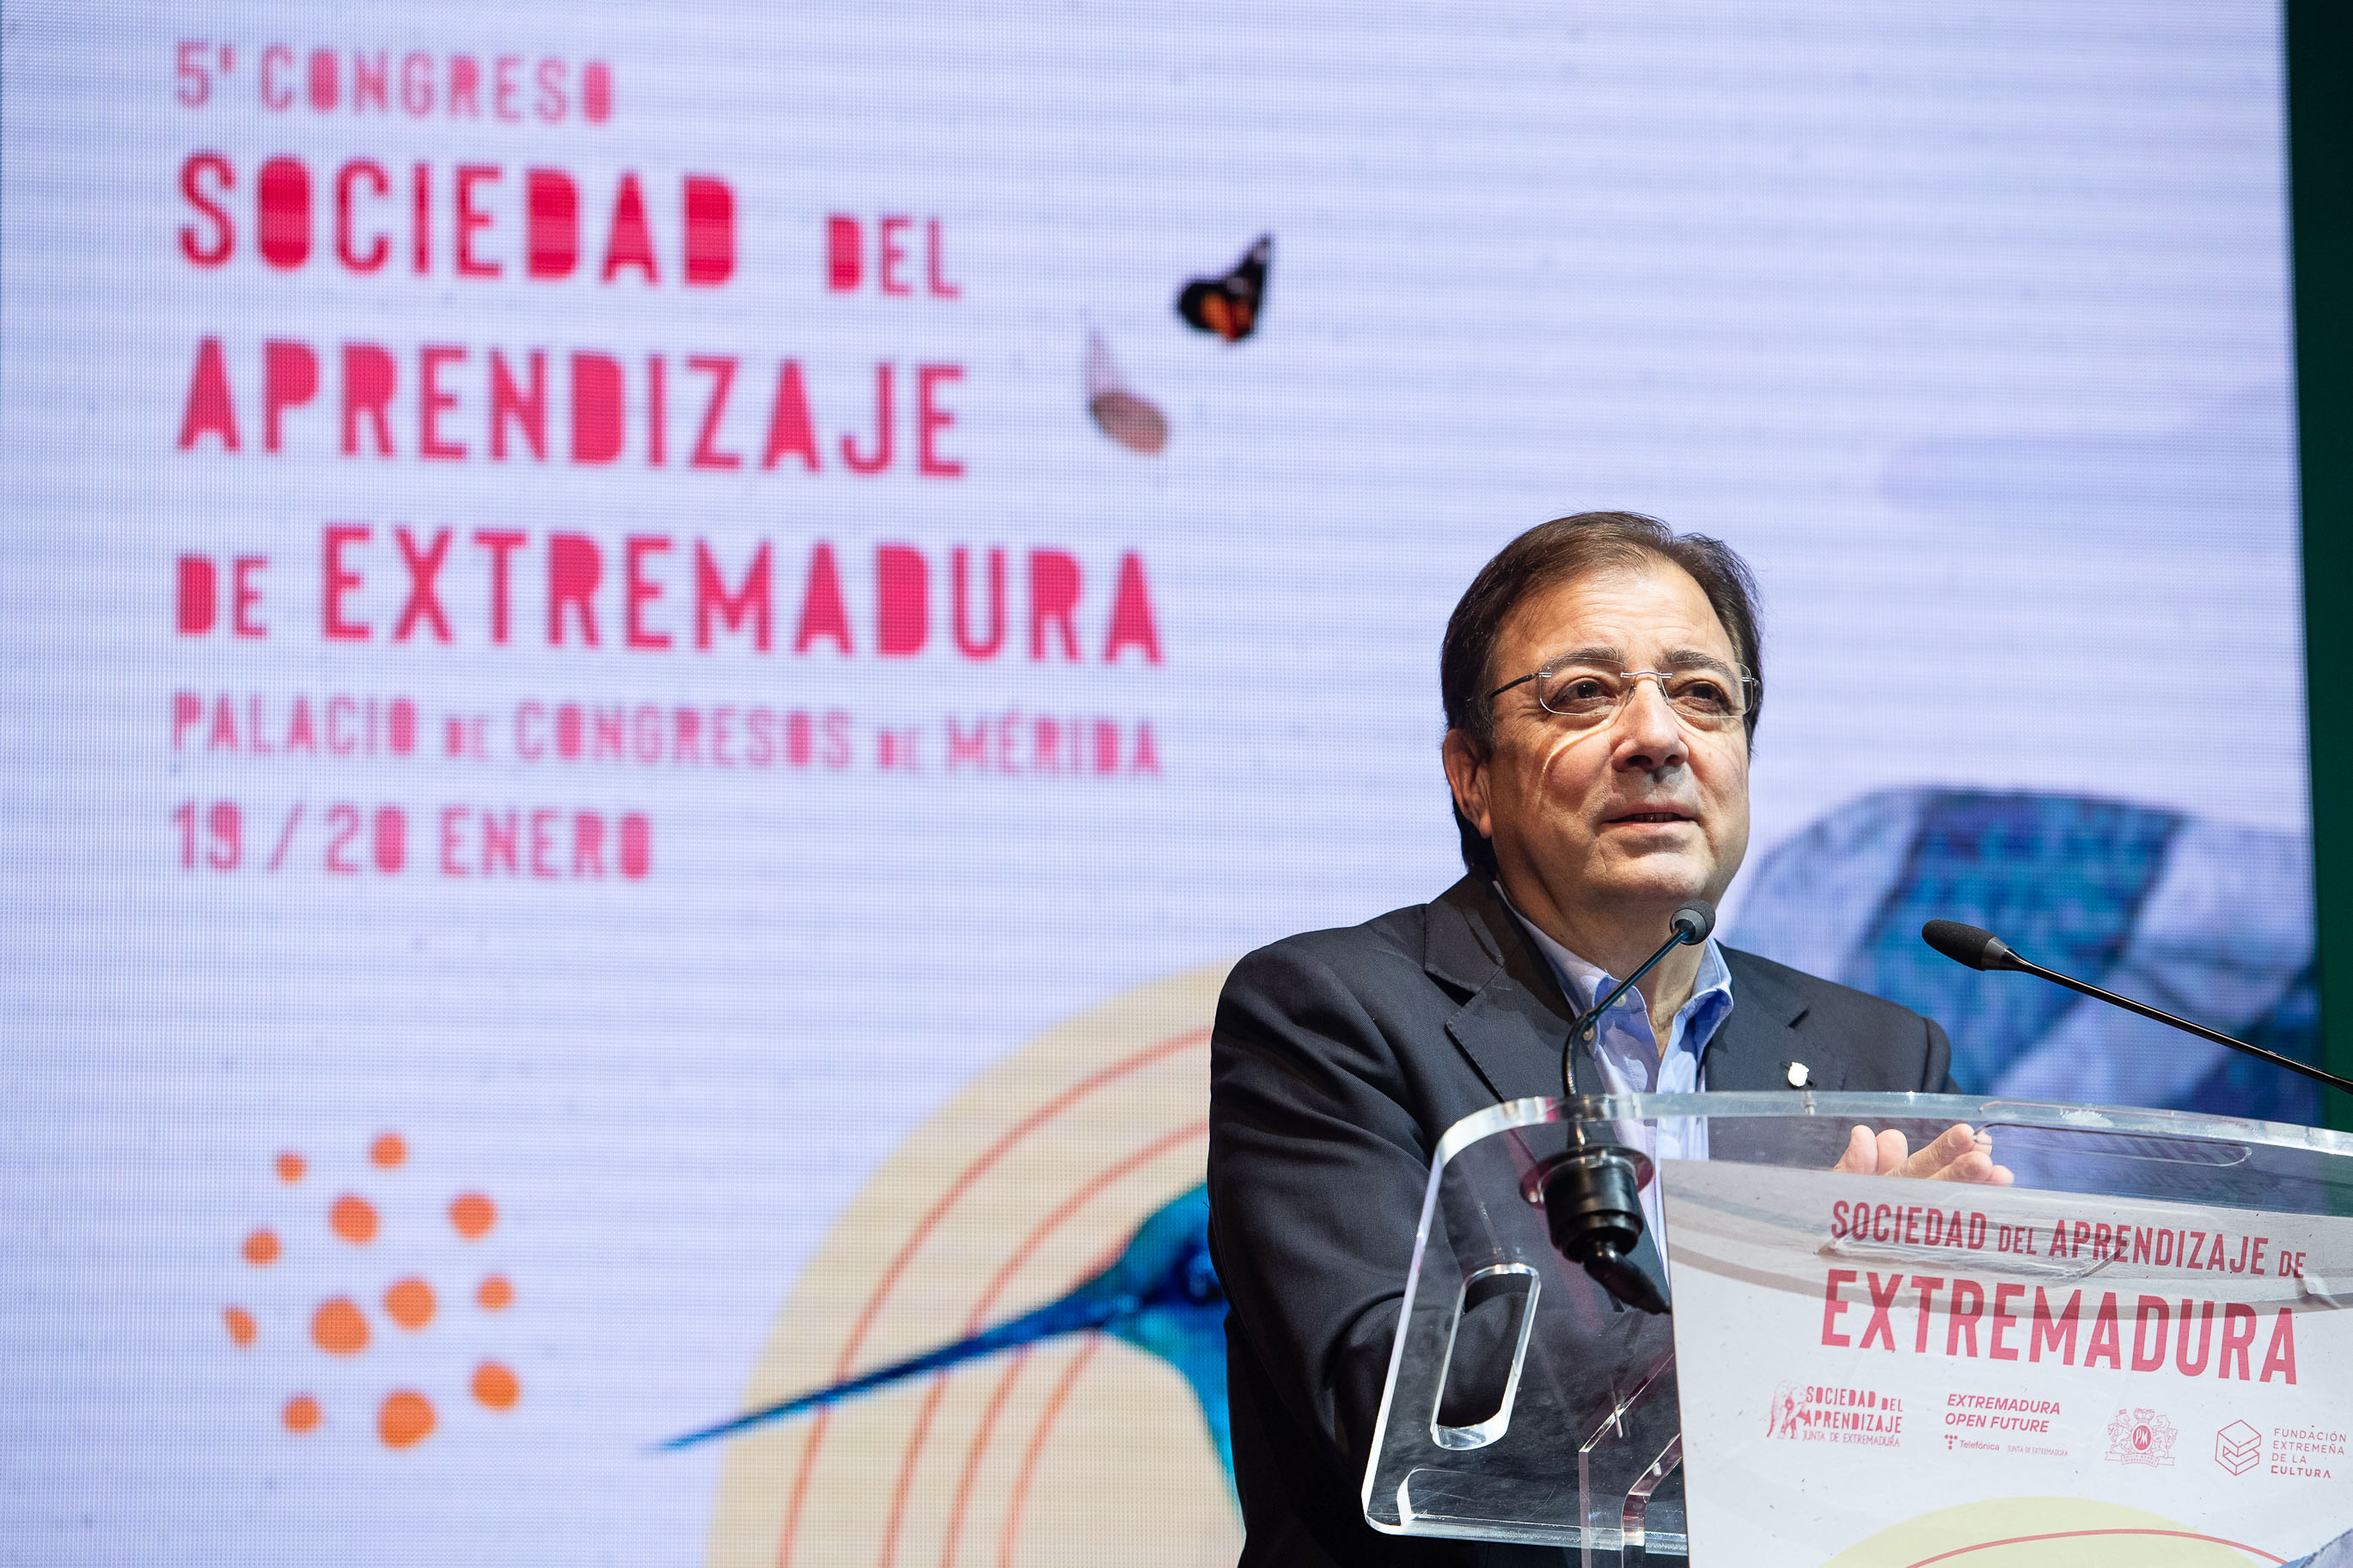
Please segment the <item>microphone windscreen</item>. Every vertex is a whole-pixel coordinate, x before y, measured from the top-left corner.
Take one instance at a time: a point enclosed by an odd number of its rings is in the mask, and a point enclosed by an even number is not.
[[[1947,920],[1936,920],[1926,922],[1920,931],[1925,942],[1941,954],[1978,971],[2010,967],[2004,961],[2010,957],[2010,950],[1998,937],[1979,927]]]
[[[1671,930],[1679,934],[1687,945],[1696,945],[1705,941],[1712,932],[1717,916],[1714,905],[1705,900],[1692,899],[1680,905],[1670,920]]]

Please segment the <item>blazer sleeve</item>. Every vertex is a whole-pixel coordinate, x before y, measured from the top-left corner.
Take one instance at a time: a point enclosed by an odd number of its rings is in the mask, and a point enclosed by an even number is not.
[[[1231,973],[1219,1003],[1214,1031],[1208,1182],[1213,1252],[1235,1323],[1296,1428],[1328,1446],[1324,1458],[1352,1483],[1367,1464],[1430,1160],[1397,1052],[1363,996],[1297,939],[1250,955]]]
[[[1945,1029],[1935,1019],[1926,1019],[1926,1057],[1922,1088],[1924,1092],[1942,1094],[1958,1094],[1963,1092],[1955,1080],[1950,1070],[1951,1052],[1950,1041]]]

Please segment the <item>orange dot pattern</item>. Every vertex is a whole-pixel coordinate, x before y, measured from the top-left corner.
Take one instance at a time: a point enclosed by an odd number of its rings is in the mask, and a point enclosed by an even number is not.
[[[501,1411],[510,1409],[518,1402],[520,1394],[519,1382],[510,1369],[496,1362],[484,1362],[476,1369],[470,1386],[475,1398],[486,1407]]]
[[[436,1411],[427,1397],[413,1391],[403,1390],[387,1394],[379,1407],[377,1421],[378,1435],[386,1447],[397,1449],[411,1447],[431,1435],[437,1425]]]
[[[428,1283],[413,1276],[398,1280],[386,1290],[385,1305],[387,1314],[403,1328],[413,1331],[424,1329],[432,1320],[438,1304]]]
[[[311,1338],[321,1350],[338,1355],[355,1355],[367,1347],[371,1337],[365,1318],[347,1297],[336,1297],[322,1302],[314,1311],[311,1326]]]
[[[478,1193],[466,1193],[455,1198],[449,1205],[449,1217],[454,1227],[467,1241],[479,1240],[489,1233],[495,1222],[495,1207],[488,1197]]]
[[[331,1211],[330,1225],[337,1235],[353,1245],[366,1245],[374,1240],[379,1226],[378,1215],[374,1206],[365,1199],[355,1194],[344,1194],[336,1200]]]
[[[318,1351],[335,1357],[358,1356],[368,1349],[374,1337],[368,1316],[351,1296],[336,1294],[318,1302],[311,1313],[309,1337]],[[375,1433],[385,1447],[399,1451],[424,1442],[437,1430],[440,1416],[430,1396],[416,1389],[397,1389],[384,1394],[375,1410]],[[385,1290],[381,1305],[386,1319],[406,1331],[418,1333],[430,1327],[439,1311],[440,1301],[429,1281],[413,1273],[397,1279]],[[348,1192],[333,1200],[325,1217],[333,1234],[354,1247],[372,1245],[384,1226],[377,1206],[364,1194]],[[488,1411],[509,1411],[520,1402],[521,1385],[514,1370],[498,1361],[479,1362],[468,1384],[474,1402]],[[494,1228],[499,1215],[490,1196],[467,1190],[450,1201],[447,1214],[456,1234],[468,1242],[480,1242]],[[280,1424],[289,1434],[306,1435],[322,1426],[326,1415],[317,1396],[304,1392],[290,1397],[280,1409]],[[365,1158],[378,1171],[394,1171],[406,1164],[411,1150],[398,1131],[384,1131],[368,1143]],[[276,1230],[256,1226],[244,1237],[240,1250],[247,1263],[259,1268],[275,1263],[285,1249]],[[505,1311],[516,1299],[512,1282],[495,1271],[480,1279],[473,1296],[482,1310]],[[259,1335],[256,1315],[241,1304],[224,1307],[222,1319],[230,1341],[240,1349],[253,1345]],[[305,1156],[290,1148],[276,1154],[273,1164],[278,1182],[289,1187],[301,1183],[310,1172]]]
[[[251,1314],[240,1307],[232,1306],[225,1310],[224,1320],[228,1332],[233,1342],[240,1348],[251,1345],[257,1338],[258,1327]]]

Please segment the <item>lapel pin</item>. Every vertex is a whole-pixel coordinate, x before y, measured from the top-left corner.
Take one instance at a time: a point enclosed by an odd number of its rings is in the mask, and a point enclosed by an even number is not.
[[[1788,1066],[1787,1073],[1787,1081],[1791,1088],[1800,1089],[1807,1087],[1810,1082],[1810,1076],[1809,1068],[1803,1062],[1791,1062]]]

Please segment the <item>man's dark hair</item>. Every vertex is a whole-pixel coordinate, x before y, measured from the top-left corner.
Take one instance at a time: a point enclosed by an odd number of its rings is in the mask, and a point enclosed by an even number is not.
[[[1522,601],[1557,584],[1598,572],[1662,560],[1677,565],[1698,584],[1734,647],[1737,659],[1757,681],[1744,723],[1752,746],[1763,700],[1763,668],[1755,579],[1746,563],[1720,540],[1698,534],[1679,535],[1655,519],[1628,511],[1599,511],[1576,514],[1539,524],[1511,542],[1481,570],[1450,616],[1441,652],[1440,682],[1448,729],[1464,731],[1482,754],[1492,750],[1495,733],[1493,704],[1488,696],[1496,684],[1525,671],[1497,673],[1491,667],[1504,625]],[[1471,870],[1492,878],[1499,873],[1492,845],[1457,808],[1455,814],[1464,862]]]

